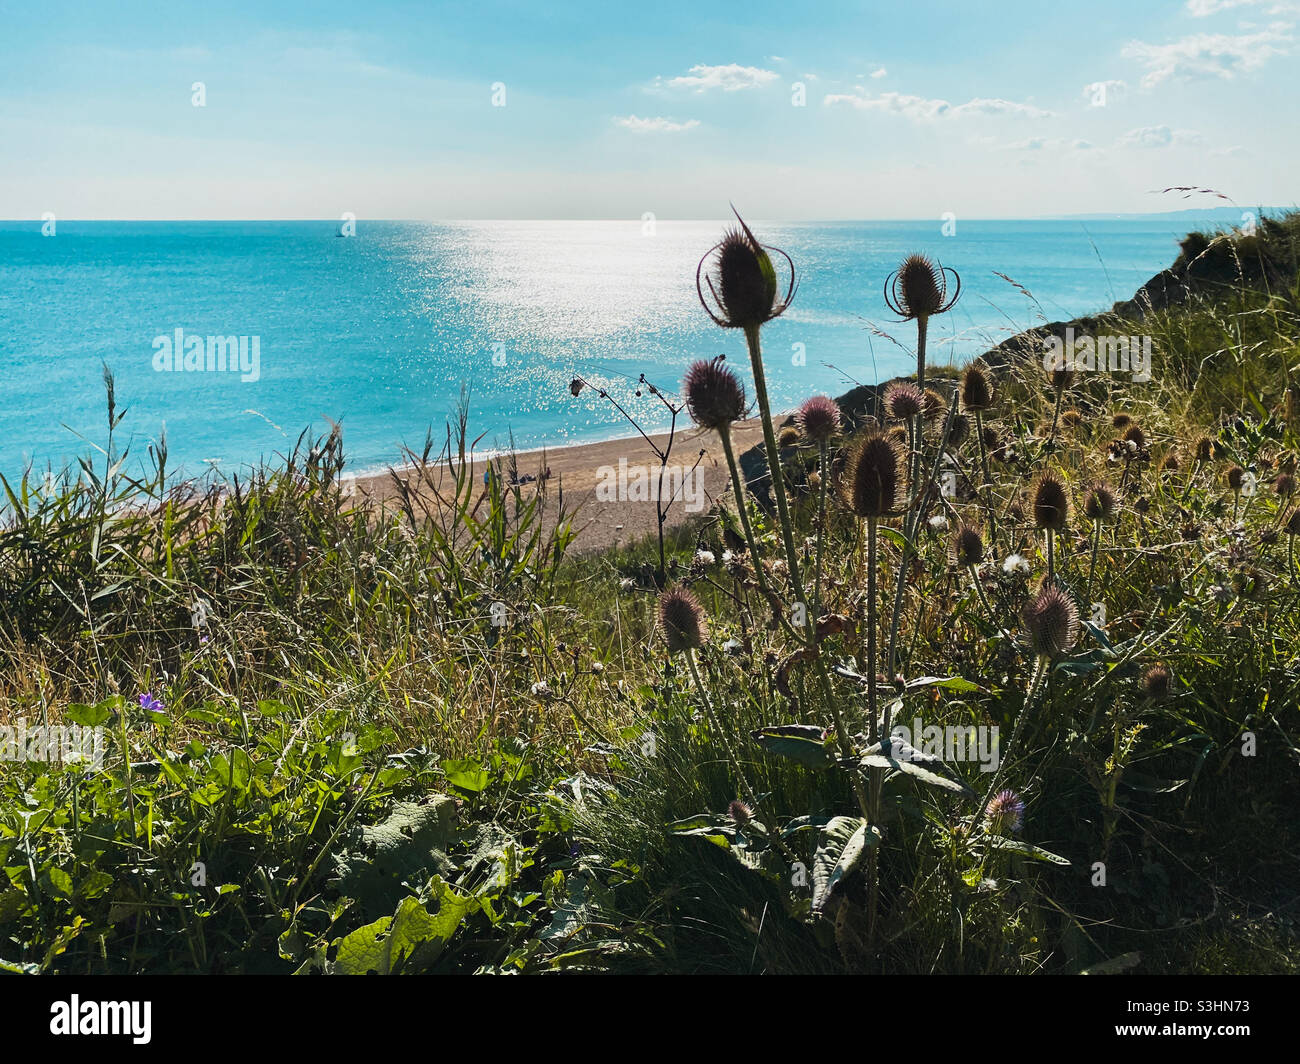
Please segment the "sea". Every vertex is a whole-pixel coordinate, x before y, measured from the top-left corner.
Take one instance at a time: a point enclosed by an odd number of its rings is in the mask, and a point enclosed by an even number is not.
[[[349,472],[375,472],[402,461],[404,447],[420,449],[430,431],[439,444],[464,401],[470,434],[480,451],[556,447],[634,434],[636,430],[602,390],[645,430],[667,428],[672,412],[640,379],[672,401],[690,362],[723,354],[749,380],[743,334],[713,324],[696,295],[696,266],[722,236],[725,221],[503,221],[436,223],[391,221],[178,222],[0,221],[0,473],[13,482],[29,469],[37,478],[88,457],[101,469],[108,440],[105,370],[112,374],[118,416],[114,452],[136,473],[165,434],[169,467],[180,475],[229,477],[289,453],[300,439],[340,428]],[[797,288],[790,308],[761,331],[772,404],[784,411],[814,393],[832,394],[914,369],[915,326],[896,320],[882,297],[887,276],[909,252],[923,252],[960,274],[960,298],[930,326],[929,363],[967,361],[1026,327],[1107,309],[1172,262],[1191,221],[1180,215],[1164,219],[1014,221],[970,220],[750,223],[759,238],[791,257]],[[575,376],[594,386],[571,395]]]

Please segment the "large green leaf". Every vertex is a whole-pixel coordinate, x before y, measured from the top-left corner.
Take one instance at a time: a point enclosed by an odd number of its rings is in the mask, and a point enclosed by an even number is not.
[[[822,840],[813,858],[813,888],[812,909],[819,912],[829,899],[836,886],[861,864],[868,850],[879,842],[879,834],[861,817],[836,816],[823,829]]]
[[[382,918],[351,933],[339,941],[336,957],[330,970],[337,974],[366,974],[372,972],[383,975],[414,971],[426,968],[433,963],[466,915],[477,907],[473,897],[460,894],[436,876],[433,882],[434,899],[438,904],[437,912],[431,913],[414,897],[403,898],[393,916]]]
[[[816,725],[793,724],[764,727],[751,732],[752,737],[766,751],[791,758],[811,767],[828,768],[834,764],[835,760],[826,742],[824,730]]]
[[[959,780],[934,770],[950,771],[936,755],[924,753],[896,739],[891,739],[890,754],[884,753],[880,744],[875,744],[866,750],[858,763],[861,768],[885,768],[909,776],[929,785],[968,797],[976,797],[975,792]]]
[[[1068,866],[1072,863],[1067,859],[1044,849],[1022,841],[997,836],[993,836],[990,840],[990,846],[994,849],[1004,852],[1008,852],[1038,860],[1062,866]]]

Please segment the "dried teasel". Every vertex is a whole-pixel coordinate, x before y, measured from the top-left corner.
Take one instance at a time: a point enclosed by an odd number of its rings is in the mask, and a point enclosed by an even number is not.
[[[1049,472],[1043,474],[1036,485],[1033,503],[1034,524],[1037,528],[1063,531],[1068,517],[1068,497],[1063,482],[1054,474]]]
[[[834,400],[824,396],[813,396],[803,402],[795,415],[795,423],[806,439],[813,443],[822,444],[830,441],[840,430],[842,418],[840,408]]]
[[[1079,615],[1075,603],[1054,585],[1047,585],[1024,605],[1021,615],[1031,646],[1037,654],[1051,656],[1060,654],[1075,646],[1079,631]]]
[[[659,604],[659,619],[664,630],[669,654],[700,648],[708,639],[707,622],[702,606],[688,589],[678,586],[661,593]]]
[[[978,364],[974,364],[966,369],[963,375],[961,385],[961,403],[964,410],[970,412],[979,412],[987,410],[993,405],[995,391],[992,378],[985,368]]]
[[[884,407],[889,416],[903,420],[911,419],[921,413],[924,406],[924,396],[920,389],[908,382],[895,382],[886,389],[884,396]]]
[[[891,310],[905,320],[922,319],[945,312],[953,306],[959,297],[961,285],[960,278],[956,271],[942,266],[923,254],[915,253],[908,256],[898,268],[886,279],[884,291],[885,301]],[[956,283],[950,298],[948,294],[948,277],[950,272]]]
[[[865,519],[887,516],[896,505],[902,478],[902,462],[898,449],[888,437],[878,433],[870,433],[859,441],[850,455],[843,487],[845,502],[858,517]]]
[[[1091,521],[1102,521],[1109,520],[1113,515],[1117,506],[1117,498],[1113,490],[1106,484],[1099,482],[1089,487],[1086,494],[1083,508],[1085,516]]]
[[[956,529],[952,541],[952,551],[954,560],[958,566],[965,568],[978,565],[984,560],[985,552],[983,539],[979,531],[968,525],[963,524]]]

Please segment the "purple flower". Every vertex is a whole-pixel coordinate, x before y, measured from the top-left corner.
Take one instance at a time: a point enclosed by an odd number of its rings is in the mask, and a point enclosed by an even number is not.
[[[148,712],[161,714],[165,712],[165,708],[164,703],[150,692],[146,692],[139,695],[138,701],[140,706]]]
[[[986,825],[991,832],[1004,835],[1017,832],[1022,828],[1025,804],[1015,792],[1008,789],[1000,792],[990,800],[986,809]]]

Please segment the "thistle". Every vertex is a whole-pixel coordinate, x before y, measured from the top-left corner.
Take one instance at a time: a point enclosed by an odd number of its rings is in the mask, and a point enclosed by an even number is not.
[[[963,375],[961,385],[961,403],[965,411],[975,413],[986,411],[993,406],[995,391],[992,379],[982,366],[976,364],[967,368]]]
[[[985,810],[985,826],[992,834],[1007,835],[1020,831],[1023,824],[1024,803],[1014,791],[1002,790],[987,803]]]
[[[1022,610],[1021,616],[1032,648],[1036,655],[1051,658],[1068,651],[1077,641],[1079,630],[1079,617],[1077,608],[1072,600],[1052,584],[1045,584],[1035,597],[1027,602]]]
[[[960,295],[960,278],[956,271],[935,263],[925,255],[915,253],[908,256],[896,271],[890,274],[885,283],[884,292],[885,301],[891,310],[905,320],[916,320],[918,329],[918,356],[917,387],[924,388],[925,342],[928,320],[931,316],[949,311]],[[955,282],[955,287],[950,298],[948,294],[948,276],[950,272]]]
[[[1172,677],[1169,669],[1161,663],[1149,667],[1142,674],[1139,681],[1141,690],[1144,696],[1153,701],[1159,701],[1164,699],[1169,695]]]
[[[913,419],[924,410],[924,393],[914,385],[907,382],[897,382],[890,385],[884,396],[884,405],[889,416],[902,420]]]
[[[1085,592],[1085,601],[1091,601],[1091,591],[1099,550],[1102,523],[1110,519],[1114,514],[1117,507],[1117,497],[1108,485],[1098,482],[1089,488],[1085,497],[1084,508],[1085,516],[1093,522],[1093,542],[1088,577]]]

